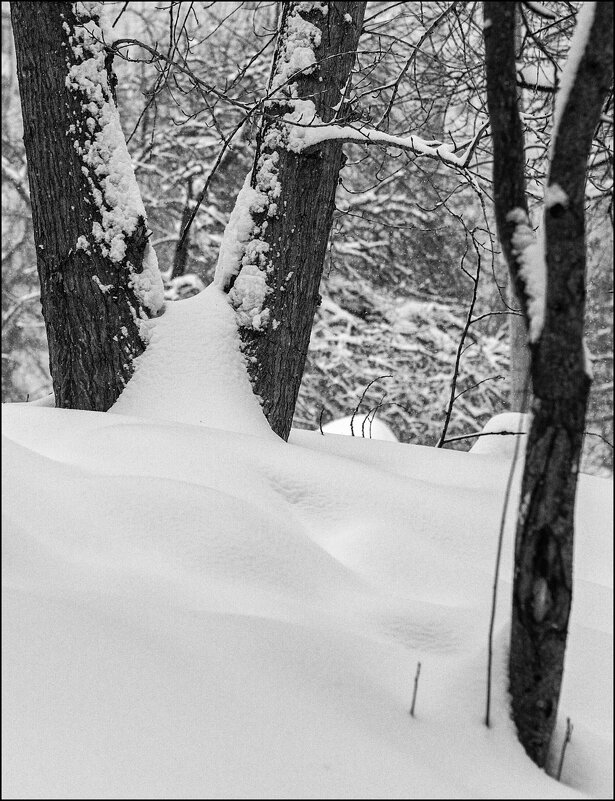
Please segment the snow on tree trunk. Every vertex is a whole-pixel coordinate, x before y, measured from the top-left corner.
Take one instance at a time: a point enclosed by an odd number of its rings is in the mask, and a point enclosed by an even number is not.
[[[115,80],[100,24],[101,3],[36,2],[11,4],[31,196],[34,233],[41,290],[41,300],[49,344],[50,367],[57,406],[104,411],[114,403],[133,372],[133,359],[143,351],[146,341],[146,319],[160,313],[163,305],[163,289],[154,251],[148,241],[146,216],[122,132],[114,96]]]
[[[516,539],[511,640],[509,665],[513,715],[522,744],[535,763],[544,767],[556,718],[561,685],[571,603],[575,496],[590,382],[583,338],[584,328],[586,250],[584,209],[586,170],[593,137],[612,78],[613,7],[611,3],[585,3],[580,12],[556,103],[551,163],[545,199],[544,234],[546,296],[542,320],[530,307],[531,369],[534,392],[533,417],[528,440]],[[539,280],[530,294],[540,292]]]
[[[349,82],[366,4],[362,2],[290,2],[283,5],[277,49],[274,57],[270,90],[276,90],[265,106],[253,170],[240,194],[225,235],[215,279],[229,294],[229,299],[236,311],[244,351],[254,391],[262,399],[263,408],[273,430],[287,440],[305,363],[314,314],[320,299],[318,291],[333,214],[336,189],[344,159],[341,142],[326,141],[302,152],[306,126],[346,120],[350,111]]]

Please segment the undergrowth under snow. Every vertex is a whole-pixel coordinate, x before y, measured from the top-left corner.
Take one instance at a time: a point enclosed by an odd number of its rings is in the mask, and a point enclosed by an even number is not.
[[[174,304],[152,326],[150,346],[138,360],[136,373],[110,414],[13,404],[4,407],[4,559],[3,772],[6,798],[606,798],[612,791],[612,482],[581,475],[578,502],[574,601],[555,752],[557,758],[567,715],[575,725],[560,784],[533,765],[519,745],[508,712],[506,668],[514,502],[506,536],[496,631],[493,727],[484,728],[486,640],[498,526],[510,459],[507,449],[467,453],[316,432],[294,431],[289,445],[270,433],[239,358],[232,310],[215,286],[194,297]],[[422,664],[414,719],[409,714],[417,661]]]

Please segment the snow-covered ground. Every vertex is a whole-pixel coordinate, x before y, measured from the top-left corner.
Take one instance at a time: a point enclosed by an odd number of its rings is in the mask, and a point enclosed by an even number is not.
[[[3,407],[3,563],[4,569],[3,762],[5,798],[608,798],[612,790],[612,481],[581,475],[578,500],[575,595],[555,752],[556,763],[567,716],[574,725],[560,784],[533,765],[518,743],[507,711],[506,668],[514,501],[504,547],[496,631],[496,668],[491,729],[484,726],[487,633],[499,521],[510,460],[509,450],[465,453],[326,433],[295,431],[287,445],[270,432],[248,384],[237,349],[232,312],[216,287],[173,305],[152,324],[151,341],[130,384],[110,414],[70,411],[26,403]],[[415,717],[409,716],[416,666],[421,662]]]

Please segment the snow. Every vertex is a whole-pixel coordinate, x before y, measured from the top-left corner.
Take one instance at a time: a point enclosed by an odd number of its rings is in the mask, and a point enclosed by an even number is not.
[[[297,430],[286,444],[270,431],[250,387],[239,352],[234,315],[218,286],[169,305],[165,315],[150,322],[151,342],[111,414],[65,410],[33,403],[3,406],[3,590],[4,594],[3,735],[4,796],[15,798],[606,798],[612,790],[612,481],[581,475],[578,494],[574,597],[555,755],[556,761],[568,716],[575,725],[560,784],[533,765],[518,743],[508,713],[506,667],[515,499],[506,531],[496,627],[493,727],[483,726],[487,635],[499,519],[511,459],[504,453],[469,453]],[[414,719],[409,714],[417,662],[422,665]]]
[[[99,288],[104,295],[113,289],[113,284],[102,284],[102,283],[97,275],[92,275],[92,279],[96,284]]]
[[[293,100],[294,111],[285,116],[280,124],[271,125],[264,138],[254,177],[250,172],[237,199],[223,238],[215,275],[216,284],[224,288],[232,287],[228,293],[228,300],[235,311],[240,326],[261,331],[269,324],[271,315],[265,303],[270,291],[267,280],[270,263],[268,255],[269,245],[264,236],[270,218],[278,216],[278,201],[281,191],[278,175],[279,148],[295,149],[285,123],[289,120],[305,119],[305,105],[311,109],[311,119],[317,118],[314,104],[310,101],[299,101],[296,77],[313,73],[317,62],[315,50],[320,44],[321,33],[318,27],[304,18],[302,14],[318,12],[325,16],[329,10],[325,2],[304,2],[292,5],[286,18],[284,37],[269,91],[272,96],[276,90],[287,100]]]
[[[488,434],[492,435],[477,437],[469,451],[474,454],[483,454],[496,455],[513,459],[516,448],[518,452],[517,458],[522,459],[525,447],[526,435],[529,431],[530,423],[530,417],[526,414],[508,412],[496,415],[487,422],[481,432],[484,435]],[[514,434],[502,433],[503,432],[514,432]]]
[[[374,417],[372,414],[359,413],[334,420],[322,426],[322,429],[325,434],[337,434],[360,437],[377,440],[391,441],[398,442],[397,438],[389,426],[383,421]]]
[[[327,141],[336,140],[361,144],[378,144],[383,146],[397,148],[411,152],[416,155],[434,159],[456,168],[463,169],[467,166],[468,154],[474,150],[475,142],[470,142],[464,152],[457,156],[454,145],[424,139],[417,135],[400,136],[389,134],[361,125],[328,125],[323,123],[317,115],[312,101],[296,101],[294,112],[285,115],[284,120],[291,128],[288,139],[288,149],[294,152],[299,152],[314,147]]]
[[[147,321],[149,346],[134,362],[135,372],[127,386],[111,410],[112,414],[147,416],[194,425],[209,425],[229,431],[274,437],[262,413],[257,398],[253,395],[241,356],[235,318],[224,294],[217,285],[211,285],[202,292],[189,298],[168,304],[164,316]]]
[[[526,213],[522,208],[514,208],[507,216],[508,221],[515,223],[516,227],[512,237],[512,245],[513,253],[518,259],[520,267],[520,274],[523,280],[527,297],[527,308],[529,324],[529,342],[536,342],[539,338],[543,328],[546,306],[547,270],[545,258],[544,236],[541,228],[535,236]]]
[[[214,279],[215,285],[228,292],[228,301],[236,311],[238,324],[260,331],[269,319],[269,310],[264,306],[269,290],[266,280],[269,263],[267,256],[269,245],[261,237],[265,223],[258,225],[253,216],[267,211],[271,217],[275,207],[274,201],[279,196],[280,188],[275,167],[278,157],[277,153],[266,153],[261,156],[257,169],[256,188],[251,187],[251,172],[247,177],[237,198],[222,240]]]
[[[285,93],[290,97],[297,97],[296,83],[292,80],[298,73],[310,74],[314,69],[317,62],[315,50],[321,43],[321,32],[319,28],[305,19],[302,15],[319,11],[325,17],[328,10],[327,4],[319,2],[304,2],[295,4],[291,7],[286,18],[285,34],[282,42],[282,46],[272,83],[272,88],[284,87]]]
[[[584,371],[590,380],[593,380],[593,356],[589,348],[586,338],[584,336],[583,341],[583,351],[584,367]]]
[[[544,196],[544,204],[546,208],[551,208],[554,206],[559,205],[566,207],[569,201],[568,196],[564,191],[559,184],[555,183],[547,186]]]

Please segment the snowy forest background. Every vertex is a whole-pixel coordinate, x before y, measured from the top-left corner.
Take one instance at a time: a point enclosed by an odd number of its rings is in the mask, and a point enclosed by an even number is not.
[[[474,439],[455,439],[477,432],[490,417],[510,408],[510,327],[514,305],[496,237],[489,186],[491,137],[483,136],[467,175],[393,148],[345,146],[348,159],[341,178],[316,319],[294,421],[296,428],[315,429],[335,418],[352,414],[365,390],[357,421],[371,413],[389,424],[400,441],[433,446],[441,436],[459,351],[460,355],[448,447],[468,450]],[[146,209],[169,301],[197,293],[212,280],[223,231],[253,157],[255,128],[249,119],[234,137],[212,177],[184,247],[178,248],[181,233],[225,142],[245,114],[243,109],[261,98],[267,85],[276,25],[275,2],[117,3],[116,26],[119,37],[138,40],[169,55],[166,64],[148,57],[146,48],[131,47],[129,60],[115,59],[120,116]],[[372,3],[368,7],[353,83],[359,115],[389,133],[402,134],[409,129],[429,139],[467,141],[485,126],[484,73],[475,3]],[[51,392],[44,326],[41,316],[14,53],[8,3],[2,3],[2,153],[3,189],[2,402],[33,400]],[[592,157],[588,185],[588,270],[587,339],[594,370],[582,470],[599,475],[612,475],[613,299],[612,234],[612,95]],[[525,4],[528,27],[542,35],[519,37],[528,157],[527,174],[530,200],[541,200],[553,95],[549,90],[564,61],[574,21],[572,13],[549,36],[547,21]],[[474,287],[466,271],[473,276],[480,265],[480,280],[471,323],[463,340]],[[399,81],[405,68],[416,80]],[[480,178],[483,192],[477,192],[472,177]]]

